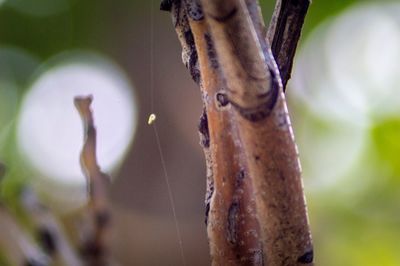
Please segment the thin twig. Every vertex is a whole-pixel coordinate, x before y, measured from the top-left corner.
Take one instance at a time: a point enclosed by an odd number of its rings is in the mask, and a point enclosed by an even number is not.
[[[92,100],[92,96],[86,97],[76,97],[74,101],[75,105],[81,116],[84,127],[84,143],[80,158],[82,169],[87,179],[88,187],[89,201],[88,205],[92,221],[92,232],[88,234],[87,238],[84,243],[83,252],[84,257],[87,258],[88,265],[98,266],[109,265],[109,236],[111,217],[111,212],[109,207],[108,188],[110,180],[109,176],[103,173],[98,165],[96,157],[96,132],[92,112],[90,107]]]
[[[17,222],[8,211],[2,206],[0,206],[0,247],[6,256],[9,261],[12,265],[37,266],[47,266],[51,265],[51,259],[37,246],[29,235],[19,226]]]
[[[268,31],[267,35],[273,54],[278,65],[283,85],[283,89],[285,90],[287,83],[291,76],[293,61],[297,46],[298,41],[300,37],[303,24],[310,4],[310,0],[277,0],[275,8]]]
[[[52,259],[56,261],[60,258],[62,265],[71,266],[78,266],[83,265],[72,247],[70,242],[65,234],[61,224],[51,211],[40,202],[35,192],[29,187],[25,187],[22,192],[21,197],[23,206],[32,220],[36,228],[39,243],[45,251]]]
[[[0,201],[0,248],[6,255],[8,261],[13,265],[40,266],[45,266],[50,265],[51,259],[37,246],[28,233],[19,226],[17,221],[13,217],[5,206]],[[6,172],[6,166],[0,161],[0,183]]]

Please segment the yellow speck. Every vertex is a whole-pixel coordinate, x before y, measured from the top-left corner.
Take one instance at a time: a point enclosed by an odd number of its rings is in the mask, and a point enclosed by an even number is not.
[[[156,116],[153,112],[152,115],[151,113],[148,119],[148,125],[151,125],[156,120]]]

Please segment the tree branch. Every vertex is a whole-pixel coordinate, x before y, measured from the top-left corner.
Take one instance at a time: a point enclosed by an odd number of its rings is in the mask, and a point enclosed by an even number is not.
[[[204,17],[198,1],[175,2],[169,8],[172,14],[175,28],[178,36],[193,36],[193,38],[180,38],[183,48],[183,54],[197,54],[199,62],[199,73],[201,72],[201,87],[204,103],[204,112],[201,118],[199,128],[201,141],[206,157],[207,171],[206,221],[213,265],[262,265],[262,250],[260,241],[258,224],[255,213],[255,200],[248,195],[253,195],[251,184],[245,165],[241,157],[238,144],[235,140],[237,134],[231,123],[231,108],[226,98],[222,76],[218,69],[219,65],[207,25],[204,21]],[[230,132],[229,136],[222,136],[219,132]],[[188,47],[194,51],[187,51],[185,47]]]
[[[39,243],[46,253],[55,261],[60,258],[62,265],[75,266],[83,265],[71,245],[60,224],[60,223],[50,210],[45,207],[39,200],[35,192],[29,187],[25,187],[22,192],[21,197],[22,204],[27,213],[35,225],[37,232]]]
[[[299,161],[286,106],[280,74],[265,36],[265,28],[257,0],[200,0],[204,13],[203,15],[198,1],[186,1],[186,14],[180,0],[163,1],[162,7],[172,11],[175,26],[183,47],[183,52],[187,53],[185,46],[196,50],[189,53],[196,53],[199,63],[205,113],[202,117],[200,129],[206,154],[208,169],[208,183],[212,185],[207,198],[210,202],[210,210],[208,231],[213,265],[243,265],[239,257],[246,253],[235,247],[236,237],[243,237],[237,226],[238,221],[246,223],[244,217],[255,215],[256,221],[252,224],[252,229],[260,227],[261,244],[255,240],[247,245],[263,249],[263,258],[255,262],[253,255],[251,265],[263,264],[268,265],[312,265],[313,253],[306,208],[303,193]],[[251,206],[252,200],[256,202],[257,212],[241,213],[243,207],[235,201],[237,184],[231,176],[241,168],[244,172],[248,182],[243,188],[239,186],[244,204]],[[217,110],[219,105],[227,106],[234,106],[228,111]],[[194,38],[181,38],[186,35]],[[188,44],[188,39],[195,41]]]
[[[47,266],[52,262],[50,257],[47,256],[36,244],[27,232],[24,231],[10,213],[8,209],[0,201],[0,248],[6,255],[7,261],[14,265],[39,266]],[[1,182],[6,172],[6,166],[0,161],[0,182]]]
[[[282,80],[284,91],[286,87],[287,83],[291,76],[293,62],[299,38],[300,38],[301,32],[305,17],[307,13],[310,2],[310,0],[277,0],[275,8],[268,31],[267,35],[271,48],[279,69]]]
[[[237,111],[235,117],[237,127],[239,131],[256,195],[257,212],[261,228],[264,247],[264,259],[267,265],[300,265],[312,263],[312,247],[305,204],[303,194],[297,150],[293,137],[284,97],[276,70],[268,61],[274,61],[269,49],[267,55],[262,49],[264,39],[259,39],[245,2],[241,0],[224,1],[220,0],[202,0],[206,19],[209,24],[219,60],[228,88],[228,96]],[[268,74],[262,76],[262,71]]]
[[[27,233],[19,226],[17,222],[8,211],[2,206],[0,206],[0,247],[5,253],[8,259],[12,265],[40,266],[46,266],[51,265],[51,259],[38,247]]]
[[[242,152],[238,138],[238,133],[231,120],[232,110],[226,96],[224,80],[219,68],[219,64],[213,42],[201,8],[198,1],[187,1],[185,6],[189,19],[189,24],[194,37],[195,45],[198,54],[201,77],[201,86],[206,114],[201,121],[201,128],[208,127],[206,131],[209,138],[208,145],[204,145],[210,173],[212,173],[207,196],[209,200],[207,209],[209,213],[208,218],[207,228],[213,265],[262,265],[262,250],[256,211],[253,189],[244,158],[240,156]],[[227,131],[226,135],[220,134]],[[207,138],[203,133],[203,139]]]
[[[203,7],[212,33],[213,39],[216,44],[217,50],[219,60],[225,69],[223,73],[228,85],[227,89],[229,100],[242,115],[252,120],[257,120],[261,119],[267,115],[271,106],[273,106],[276,99],[276,92],[270,85],[270,73],[264,63],[265,60],[254,27],[250,27],[248,11],[243,1],[229,1],[217,0],[212,2],[208,1],[202,1]],[[249,89],[243,90],[244,86]]]

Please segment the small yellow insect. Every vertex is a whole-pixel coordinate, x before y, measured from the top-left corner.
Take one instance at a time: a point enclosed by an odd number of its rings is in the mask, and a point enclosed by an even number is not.
[[[155,122],[156,118],[156,116],[153,112],[152,115],[151,113],[148,119],[148,125],[150,125]]]

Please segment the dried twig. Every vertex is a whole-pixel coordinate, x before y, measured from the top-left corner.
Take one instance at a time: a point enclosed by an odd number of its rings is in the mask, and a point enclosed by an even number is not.
[[[221,67],[228,86],[228,94],[229,100],[242,115],[253,120],[259,120],[266,116],[270,106],[274,104],[276,99],[276,90],[270,87],[271,75],[264,62],[265,61],[254,27],[251,23],[247,8],[244,1],[202,1],[206,16],[207,21],[209,24]]]
[[[81,154],[81,165],[84,173],[87,179],[89,199],[89,207],[92,223],[92,229],[84,243],[83,252],[84,257],[87,259],[88,265],[98,266],[105,265],[109,265],[109,247],[108,245],[111,214],[109,206],[107,189],[110,181],[110,177],[101,171],[96,158],[96,130],[94,124],[93,116],[90,107],[92,100],[92,96],[86,97],[76,97],[74,101],[75,105],[81,116],[84,126],[84,145]]]
[[[36,233],[40,244],[44,251],[55,261],[60,261],[62,265],[75,266],[83,265],[71,245],[60,223],[53,213],[40,202],[35,192],[29,187],[25,187],[22,192],[21,196],[22,200],[22,204],[30,218],[32,219],[36,229]]]
[[[45,266],[50,265],[51,259],[37,246],[28,233],[19,226],[17,222],[6,208],[0,203],[0,248],[6,255],[9,262],[13,265],[40,266]],[[0,181],[5,176],[6,168],[4,164],[0,162]]]
[[[294,56],[296,51],[298,41],[300,37],[303,24],[311,0],[277,0],[275,8],[268,31],[267,38],[271,46],[272,51],[279,68],[284,90],[291,75]]]
[[[51,259],[38,247],[27,233],[20,227],[19,227],[17,222],[7,210],[2,206],[0,206],[0,247],[5,254],[6,254],[7,258],[12,265],[37,266],[47,266],[51,264]]]

